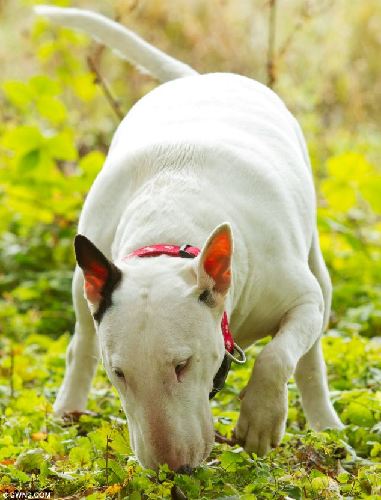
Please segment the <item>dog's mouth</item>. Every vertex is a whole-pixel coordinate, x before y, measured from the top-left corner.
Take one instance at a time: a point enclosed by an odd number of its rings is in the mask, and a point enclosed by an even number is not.
[[[146,468],[158,471],[161,465],[167,464],[172,471],[181,474],[192,474],[195,469],[208,459],[210,455],[214,442],[211,442],[204,445],[204,451],[199,454],[197,458],[194,456],[187,460],[178,460],[174,461],[170,459],[166,460],[166,459],[159,460],[153,459],[146,457],[141,456],[139,452],[134,452],[140,464],[145,468]],[[172,455],[169,452],[168,455]]]
[[[211,415],[210,416],[210,422],[206,422],[202,429],[198,424],[192,433],[191,429],[191,425],[178,425],[178,432],[173,432],[163,433],[158,432],[156,436],[151,438],[148,432],[144,432],[144,423],[140,422],[138,423],[132,422],[129,418],[130,441],[131,447],[140,464],[144,467],[158,471],[161,465],[167,464],[170,469],[175,472],[185,474],[189,474],[209,457],[215,441],[214,427]]]

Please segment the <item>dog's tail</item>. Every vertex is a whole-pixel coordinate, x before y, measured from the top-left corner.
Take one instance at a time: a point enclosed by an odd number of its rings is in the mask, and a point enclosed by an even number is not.
[[[156,78],[163,82],[169,81],[174,79],[197,74],[196,71],[187,65],[171,57],[148,43],[133,32],[121,25],[99,14],[86,10],[74,8],[63,8],[52,6],[39,5],[34,7],[35,12],[39,15],[44,16],[59,24],[82,31],[90,35],[117,52],[120,55],[134,65],[141,68]]]

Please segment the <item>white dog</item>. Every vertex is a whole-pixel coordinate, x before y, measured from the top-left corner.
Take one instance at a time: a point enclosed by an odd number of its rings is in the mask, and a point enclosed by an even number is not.
[[[240,414],[235,433],[246,450],[262,455],[281,442],[287,417],[287,382],[294,374],[310,425],[315,429],[343,427],[329,399],[320,337],[330,315],[331,285],[319,246],[316,224],[315,194],[307,150],[300,127],[278,96],[259,82],[233,74],[201,74],[156,49],[125,28],[97,14],[83,10],[40,6],[36,12],[57,22],[89,33],[165,83],[137,102],[116,130],[106,162],[90,191],[82,212],[76,244],[77,268],[74,275],[73,294],[77,323],[68,351],[66,375],[54,406],[56,413],[83,411],[100,353],[108,376],[116,387],[128,420],[132,447],[143,466],[154,468],[165,462],[176,471],[196,466],[210,454],[214,441],[213,424],[208,398],[216,374],[224,360],[224,343],[220,322],[225,310],[236,342],[245,348],[269,334],[273,337],[258,357],[247,386],[242,393]],[[173,255],[157,245],[179,246],[188,243],[202,249],[195,259],[196,250]],[[151,258],[139,258],[144,252],[151,252]]]

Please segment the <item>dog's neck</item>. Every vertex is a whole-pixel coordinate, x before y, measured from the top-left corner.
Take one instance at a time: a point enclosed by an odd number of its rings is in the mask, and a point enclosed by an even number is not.
[[[158,175],[150,182],[141,187],[137,195],[126,208],[119,222],[112,247],[112,256],[115,261],[122,259],[137,249],[147,245],[164,244],[181,245],[188,244],[202,248],[210,233],[210,228],[218,225],[223,219],[213,201],[212,197],[208,197],[207,193],[210,186],[203,185],[193,176],[183,172],[179,172],[174,176],[172,171],[171,175]],[[244,285],[242,273],[239,278],[233,272],[233,281],[226,300],[226,310],[230,316]],[[240,244],[235,244],[234,260],[244,257]],[[149,258],[146,265],[150,265]]]
[[[112,249],[112,255],[114,259],[122,258],[138,248],[148,245],[166,243],[176,245],[190,244],[201,248],[209,235],[210,228],[219,224],[222,218],[218,216],[218,207],[214,207],[207,196],[207,186],[203,186],[196,177],[182,170],[168,174],[161,172],[148,182],[144,183],[134,198],[129,203],[121,217],[116,231]]]

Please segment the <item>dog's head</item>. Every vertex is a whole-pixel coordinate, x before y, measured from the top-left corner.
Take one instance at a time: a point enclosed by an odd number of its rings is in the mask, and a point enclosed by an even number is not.
[[[213,423],[209,405],[209,395],[213,385],[213,379],[224,358],[224,343],[221,331],[221,318],[231,279],[232,238],[229,224],[222,224],[210,235],[197,258],[193,259],[174,258],[164,255],[152,258],[133,258],[112,263],[85,237],[77,236],[75,245],[77,261],[85,276],[85,294],[97,328],[104,366],[111,381],[117,389],[128,420],[132,447],[141,463],[153,469],[166,462],[174,470],[196,466],[209,455],[214,441]]]

